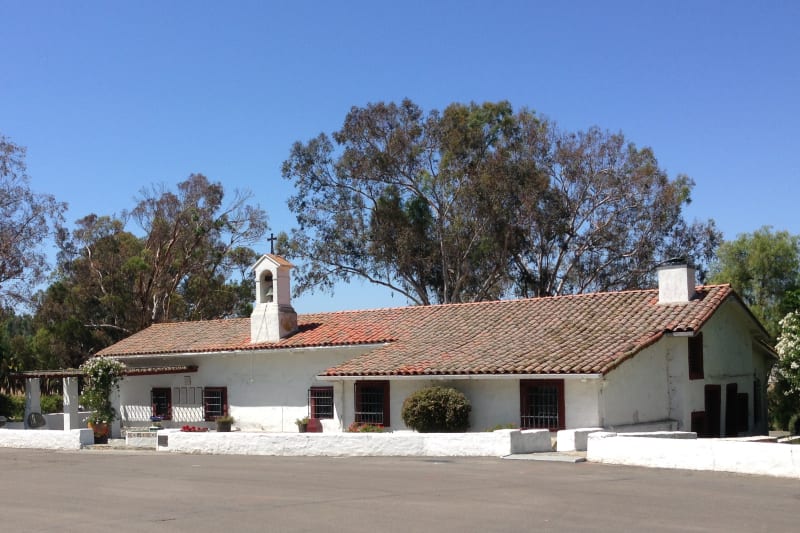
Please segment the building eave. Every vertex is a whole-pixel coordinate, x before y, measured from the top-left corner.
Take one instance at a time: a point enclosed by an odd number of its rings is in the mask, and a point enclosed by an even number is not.
[[[472,373],[470,374],[426,374],[404,375],[389,374],[381,375],[318,375],[317,379],[321,381],[385,381],[389,380],[412,381],[428,380],[437,381],[476,380],[497,380],[520,379],[553,379],[576,380],[598,380],[603,378],[603,374],[597,373],[573,374],[516,374],[512,373],[500,374],[484,374]]]

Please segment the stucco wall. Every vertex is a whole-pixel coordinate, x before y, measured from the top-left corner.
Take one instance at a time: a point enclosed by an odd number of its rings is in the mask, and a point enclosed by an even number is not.
[[[550,434],[547,430],[501,430],[494,432],[446,434],[419,434],[410,432],[388,433],[289,434],[283,435],[271,433],[202,433],[158,432],[167,436],[167,446],[159,446],[158,450],[182,453],[290,456],[491,456],[497,457],[512,454],[551,451]]]
[[[520,380],[512,377],[505,379],[482,379],[477,377],[473,379],[432,380],[407,380],[397,379],[390,382],[390,412],[391,428],[395,430],[408,430],[401,417],[402,405],[405,399],[416,391],[429,386],[438,386],[451,387],[463,392],[472,405],[470,420],[470,431],[485,431],[502,426],[520,426]],[[598,397],[601,384],[600,379],[570,379],[564,379],[565,409],[565,422],[568,427],[590,427],[598,424]],[[336,382],[342,391],[342,412],[344,416],[344,428],[354,421],[354,381],[348,381]]]
[[[660,341],[646,348],[634,357],[626,361],[606,375],[601,394],[601,418],[597,424],[585,424],[605,427],[619,425],[631,425],[668,419],[670,414],[670,404],[668,380],[668,364],[666,353],[675,343],[676,338],[662,338]]]
[[[60,430],[33,430],[0,428],[0,447],[63,450],[78,450],[84,445],[94,444],[94,436],[91,429],[75,429],[66,431]]]
[[[748,393],[748,426],[751,434],[765,433],[767,429],[765,413],[766,399],[765,393],[769,370],[769,361],[765,354],[753,341],[751,330],[755,331],[755,326],[744,311],[736,302],[728,300],[702,329],[704,349],[704,379],[691,381],[688,394],[691,403],[685,411],[687,416],[694,410],[704,410],[704,386],[708,384],[720,384],[722,389],[720,426],[723,436],[727,431],[725,424],[725,415],[727,404],[726,385],[736,382],[739,393]],[[759,392],[761,396],[762,413],[759,419],[759,424],[755,425],[754,406],[754,381],[758,377],[762,388]]]
[[[295,420],[308,415],[308,389],[312,386],[326,386],[332,384],[318,381],[315,376],[324,370],[357,355],[366,349],[362,347],[357,349],[310,349],[287,352],[278,351],[248,352],[223,356],[203,356],[182,359],[182,364],[195,364],[199,367],[196,373],[185,374],[128,377],[120,383],[121,413],[125,426],[145,426],[150,416],[150,390],[155,387],[167,387],[172,388],[173,419],[164,426],[178,426],[188,423],[197,424],[203,420],[202,399],[197,397],[204,387],[227,387],[229,411],[236,420],[235,426],[245,430],[285,432],[297,431]],[[175,393],[182,388],[194,388],[196,397],[193,405],[181,405]],[[326,429],[339,428],[338,420],[324,422]],[[335,404],[336,416],[341,407]]]
[[[675,468],[693,470],[704,470],[787,477],[800,478],[800,446],[785,444],[743,441],[732,439],[682,439],[635,437],[605,433],[592,433],[588,439],[587,461],[664,468]]]
[[[720,384],[722,389],[721,430],[725,435],[726,384],[737,383],[739,393],[748,393],[748,420],[751,434],[766,433],[766,387],[769,366],[765,354],[754,345],[751,331],[756,327],[738,304],[729,300],[716,312],[702,328],[703,340],[704,379],[689,380],[688,355],[688,338],[684,336],[666,336],[607,374],[601,397],[601,416],[598,425],[606,427],[629,425],[662,420],[675,420],[678,430],[691,430],[691,412],[705,410],[705,384]],[[762,412],[758,424],[754,424],[754,381],[756,377],[760,380]]]

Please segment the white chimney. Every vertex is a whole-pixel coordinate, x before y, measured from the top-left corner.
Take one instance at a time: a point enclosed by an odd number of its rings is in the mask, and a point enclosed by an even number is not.
[[[691,300],[695,294],[695,270],[685,264],[667,264],[658,268],[659,304],[681,303],[685,303]]]
[[[273,254],[265,254],[252,266],[256,282],[256,299],[253,311],[251,315],[251,343],[275,342],[297,331],[297,315],[291,305],[290,290],[290,271],[293,265],[281,257]]]

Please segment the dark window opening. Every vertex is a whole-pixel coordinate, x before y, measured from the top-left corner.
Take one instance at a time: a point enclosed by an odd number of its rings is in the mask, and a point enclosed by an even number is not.
[[[386,427],[390,426],[389,413],[389,381],[361,381],[355,383],[355,422],[361,424],[369,424],[380,425]]]
[[[702,333],[700,333],[695,336],[688,339],[689,365],[689,377],[691,380],[704,378],[703,345]]]
[[[203,394],[204,416],[206,421],[213,421],[220,416],[224,416],[228,414],[227,392],[227,387],[205,387]]]
[[[333,419],[334,411],[333,399],[334,401],[333,387],[311,387],[308,392],[309,418],[328,419]]]
[[[565,418],[563,380],[522,380],[520,384],[520,407],[521,415],[520,428],[529,428],[548,429],[552,431],[565,428]]]
[[[160,417],[164,420],[171,420],[172,416],[171,409],[171,388],[153,388],[151,391],[151,396],[152,416]]]

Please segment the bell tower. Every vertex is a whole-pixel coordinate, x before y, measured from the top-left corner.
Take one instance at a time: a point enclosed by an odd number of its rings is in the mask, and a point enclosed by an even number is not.
[[[251,343],[275,342],[297,331],[297,315],[291,304],[290,291],[290,272],[293,265],[281,257],[273,254],[264,254],[253,266],[256,283],[256,299],[251,318]]]

